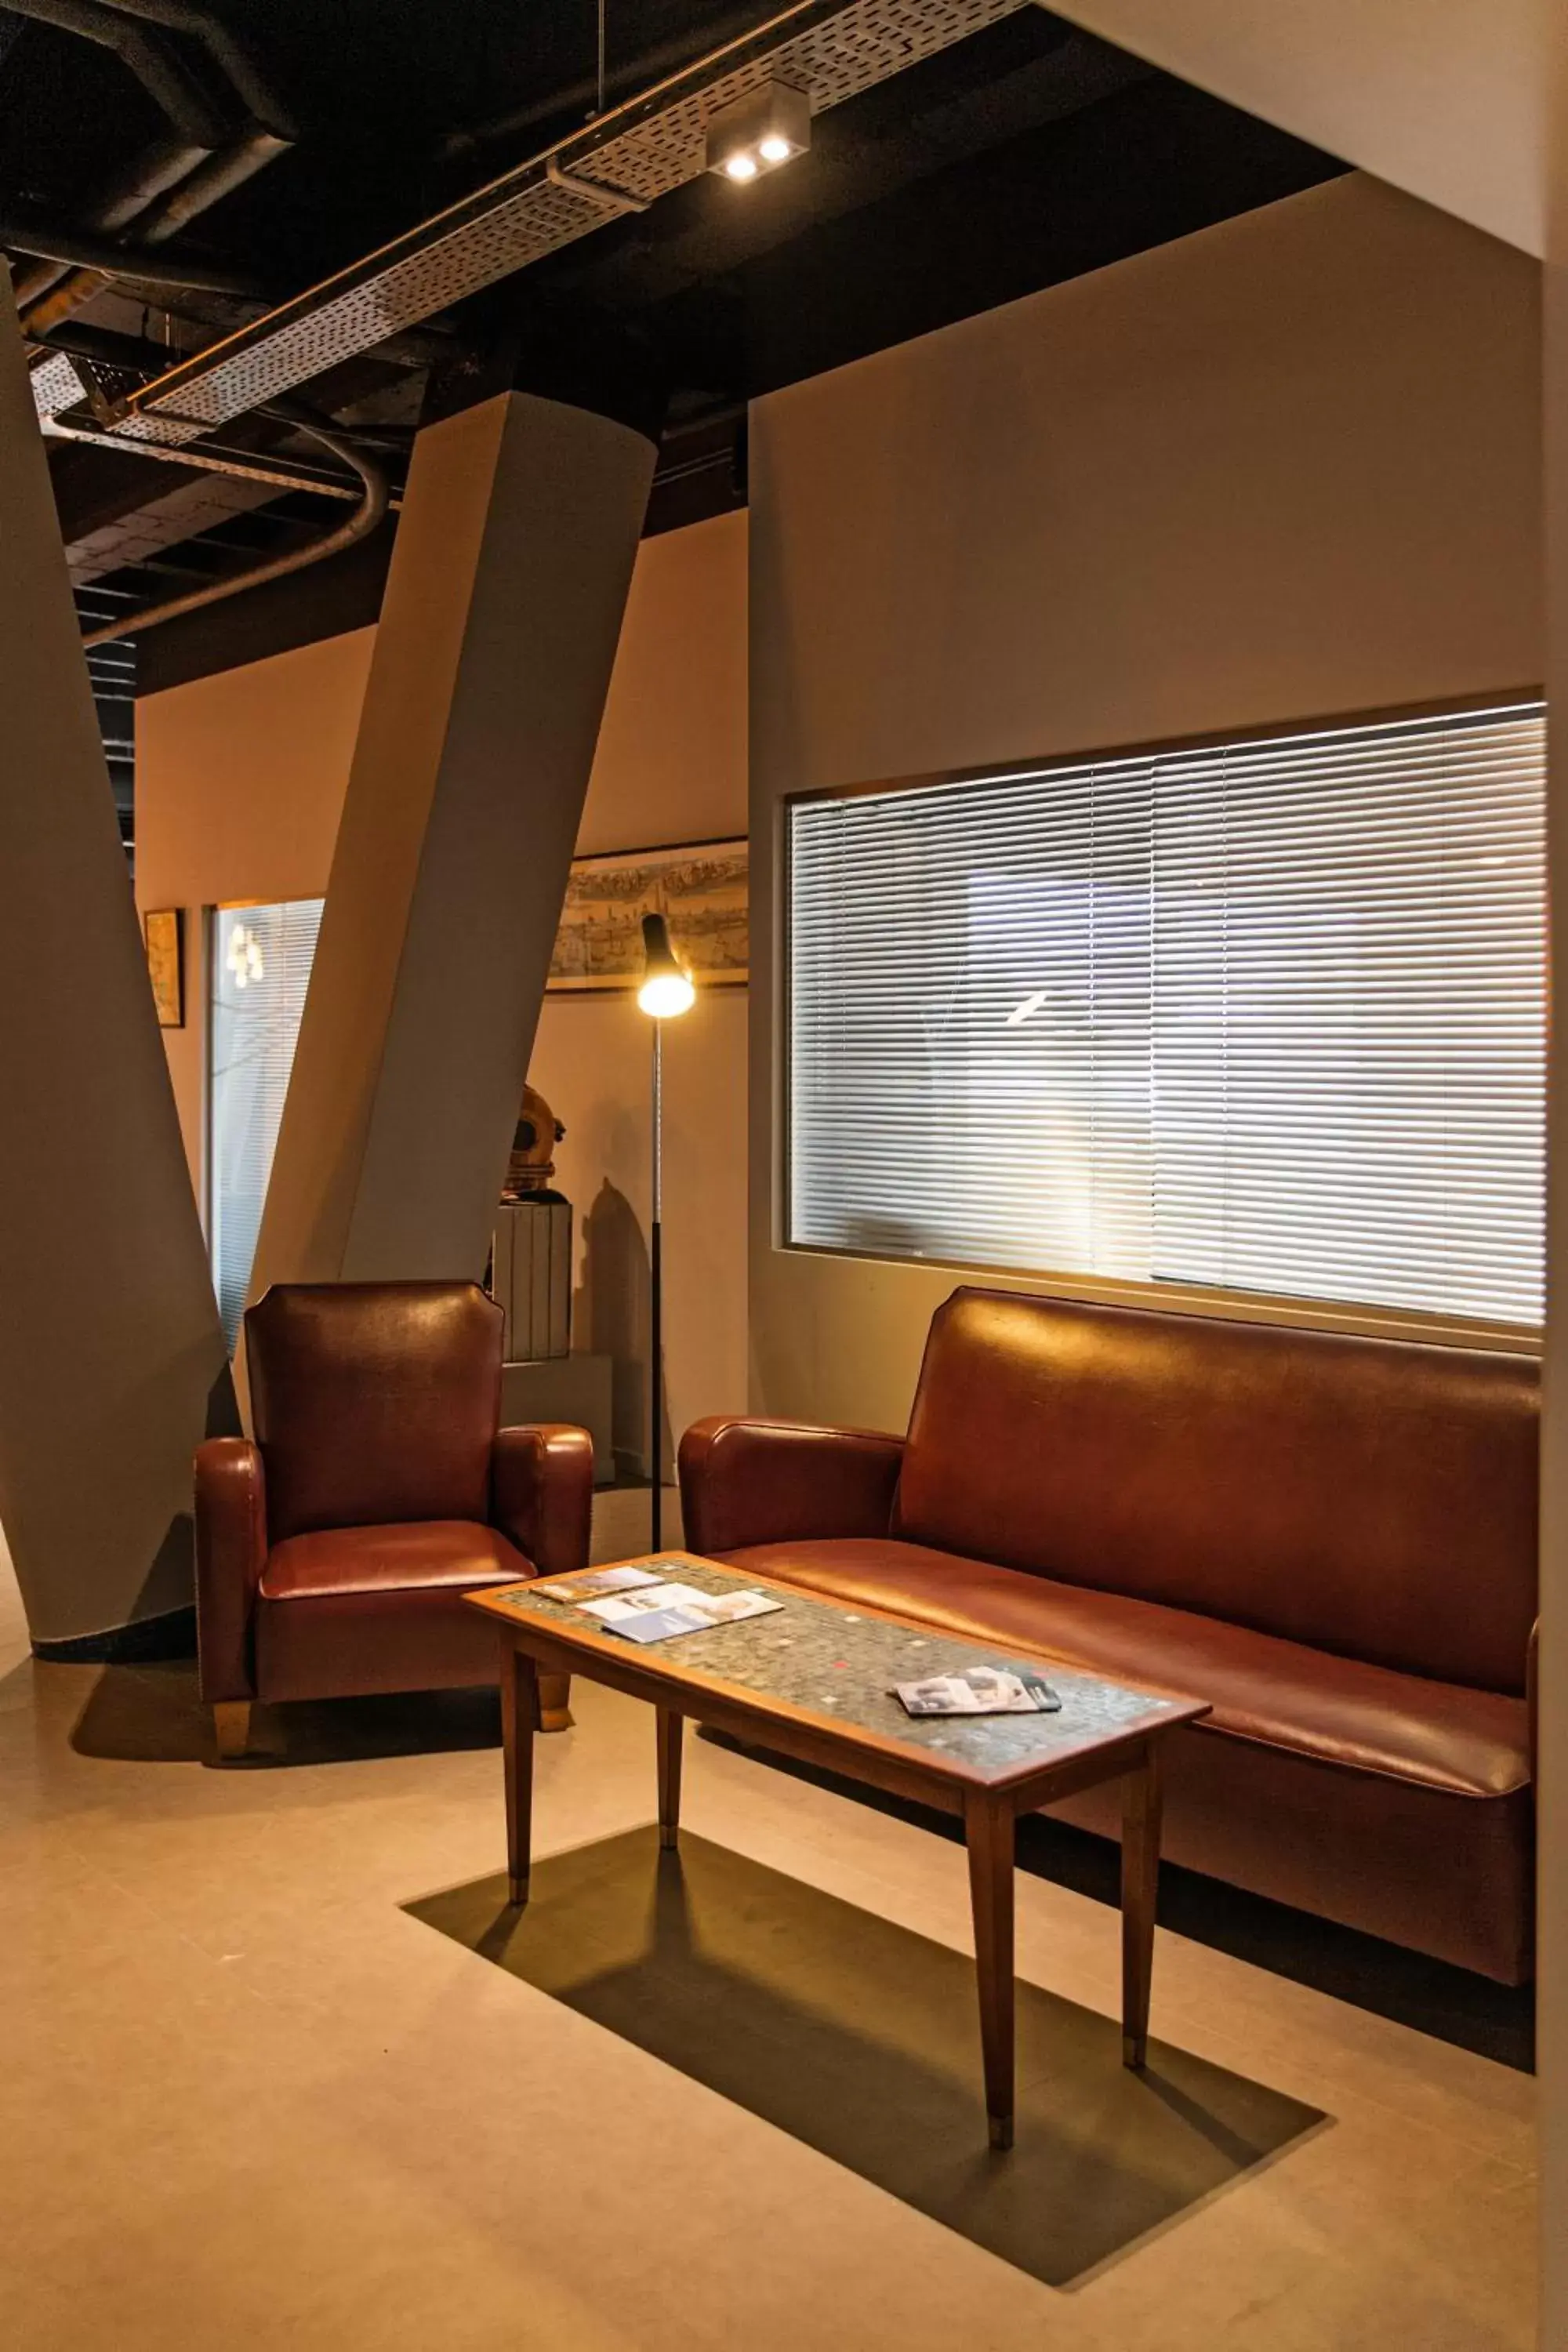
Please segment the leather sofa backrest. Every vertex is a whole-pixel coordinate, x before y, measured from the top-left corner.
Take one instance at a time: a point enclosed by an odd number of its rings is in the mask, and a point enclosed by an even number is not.
[[[255,1433],[266,1465],[268,1537],[272,1543],[310,1529],[437,1519],[485,1520],[500,1402],[503,1317],[477,1285],[451,1281],[276,1286],[246,1316],[247,1358]]]
[[[897,1500],[894,1530],[908,1539],[1076,1583],[1186,1608],[1353,1657],[1479,1687],[1521,1692],[1537,1588],[1538,1376],[1528,1359],[963,1288],[939,1310],[930,1334]]]

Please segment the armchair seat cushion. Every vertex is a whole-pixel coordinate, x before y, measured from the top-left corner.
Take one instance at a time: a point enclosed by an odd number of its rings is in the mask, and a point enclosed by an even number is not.
[[[262,1570],[258,1591],[263,1601],[279,1602],[315,1597],[365,1596],[407,1589],[462,1591],[519,1581],[533,1575],[532,1564],[496,1529],[474,1522],[435,1520],[362,1527],[327,1528],[293,1536],[270,1549]]]
[[[288,1538],[270,1552],[262,1570],[255,1615],[255,1674],[258,1696],[268,1701],[357,1696],[412,1689],[473,1686],[496,1681],[499,1652],[495,1630],[482,1615],[463,1606],[466,1592],[529,1579],[534,1571],[526,1557],[493,1528],[467,1521],[431,1521],[319,1530]]]
[[[887,1608],[964,1638],[1048,1654],[1084,1670],[1211,1702],[1211,1716],[1179,1737],[1185,1740],[1237,1739],[1342,1769],[1409,1782],[1448,1795],[1496,1800],[1525,1790],[1531,1780],[1528,1712],[1524,1699],[1442,1683],[1346,1658],[1170,1606],[1105,1593],[894,1539],[842,1538],[748,1547],[723,1555],[730,1566],[795,1584],[839,1601]]]

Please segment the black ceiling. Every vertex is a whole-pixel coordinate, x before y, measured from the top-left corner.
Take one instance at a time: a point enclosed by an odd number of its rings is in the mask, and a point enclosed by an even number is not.
[[[660,529],[744,500],[743,408],[749,397],[1255,207],[1333,175],[1341,164],[1032,6],[817,119],[809,156],[745,192],[706,177],[307,388],[311,404],[383,436],[393,458],[437,378],[479,365],[498,338],[527,347],[529,328],[589,319],[631,331],[670,402],[650,528]],[[254,282],[258,299],[110,284],[55,320],[34,309],[34,344],[96,349],[138,379],[372,248],[584,122],[596,106],[597,11],[590,0],[207,0],[206,12],[243,37],[297,138],[167,244],[167,254],[216,264]],[[170,126],[122,57],[67,29],[0,9],[0,220],[90,228],[103,198]],[[181,534],[177,500],[146,539],[145,510],[193,478],[189,469],[77,443],[50,445],[63,535],[76,552],[83,613],[118,617],[341,519],[310,492],[284,493]],[[142,689],[374,616],[393,525],[348,555],[148,633],[138,651]],[[626,97],[770,13],[765,5],[696,6],[692,0],[606,0],[605,98]],[[156,37],[212,105],[234,114],[234,95],[198,43],[163,31]],[[309,454],[279,419],[250,418],[225,430],[227,445]],[[115,564],[121,524],[141,534]],[[39,265],[16,259],[19,289]]]

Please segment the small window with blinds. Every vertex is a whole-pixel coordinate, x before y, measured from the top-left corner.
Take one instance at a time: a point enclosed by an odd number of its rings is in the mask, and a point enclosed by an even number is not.
[[[209,1252],[222,1321],[231,1354],[237,1342],[261,1216],[324,903],[317,899],[216,908],[211,922],[208,986]]]
[[[793,803],[788,819],[789,1093],[787,1239],[796,1246],[1391,1307],[1460,1319],[1532,1324],[1542,1316],[1544,1111],[1544,710],[1533,703],[1061,765],[985,779]]]

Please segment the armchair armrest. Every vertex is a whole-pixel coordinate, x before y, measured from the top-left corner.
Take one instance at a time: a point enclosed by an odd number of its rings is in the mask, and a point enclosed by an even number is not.
[[[538,1424],[501,1429],[498,1433],[492,1457],[490,1521],[531,1562],[541,1577],[573,1573],[587,1565],[590,1542],[594,1456],[592,1441],[586,1431],[566,1424]]]
[[[200,1689],[204,1702],[244,1701],[255,1696],[251,1632],[256,1593],[268,1551],[265,1474],[261,1453],[253,1443],[234,1436],[207,1440],[197,1448],[195,1464],[195,1573]]]
[[[1532,1782],[1539,1782],[1538,1748],[1539,1708],[1538,1654],[1539,1619],[1531,1627],[1527,1648],[1526,1671],[1526,1695],[1528,1713],[1529,1749]]]
[[[699,1422],[687,1431],[679,1449],[679,1475],[687,1543],[700,1553],[721,1553],[752,1545],[816,1538],[888,1536],[904,1449],[904,1440],[879,1433],[826,1428],[794,1421],[718,1417]]]

